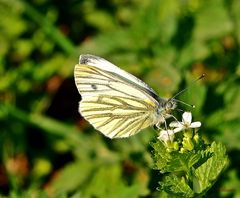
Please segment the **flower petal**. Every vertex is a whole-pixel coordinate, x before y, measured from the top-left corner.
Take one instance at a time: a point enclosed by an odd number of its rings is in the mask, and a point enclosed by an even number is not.
[[[184,125],[180,122],[176,121],[172,121],[169,125],[171,127],[177,128],[178,127],[182,127]]]
[[[174,135],[174,131],[172,130],[161,130],[160,132],[160,136],[159,134],[158,139],[164,142],[171,141],[173,141]]]
[[[198,121],[196,122],[191,123],[190,128],[199,128],[201,126],[201,122]]]
[[[173,131],[175,132],[173,133],[177,133],[184,130],[186,128],[184,127],[179,127],[177,129],[176,127]]]
[[[192,120],[192,116],[191,112],[184,112],[182,116],[183,123],[189,125],[190,125]]]

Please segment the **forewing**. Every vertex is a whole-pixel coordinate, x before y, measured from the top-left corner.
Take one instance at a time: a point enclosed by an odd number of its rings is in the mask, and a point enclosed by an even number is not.
[[[120,75],[112,71],[108,71],[95,66],[84,64],[79,64],[75,66],[74,76],[77,88],[82,97],[79,108],[81,115],[93,125],[98,130],[106,136],[110,138],[117,138],[128,137],[151,125],[155,124],[157,121],[156,111],[158,107],[158,102],[148,93],[152,90],[146,90],[141,86],[126,79],[122,74]],[[100,63],[104,65],[104,62]]]
[[[159,100],[159,98],[155,91],[145,83],[131,74],[121,69],[115,65],[104,59],[103,58],[88,54],[83,54],[85,55],[80,55],[79,62],[79,64],[88,65],[93,66],[99,69],[120,77],[124,79],[125,79],[125,81],[131,82],[132,85],[137,85],[138,88],[141,89],[149,94],[154,98],[157,100]]]

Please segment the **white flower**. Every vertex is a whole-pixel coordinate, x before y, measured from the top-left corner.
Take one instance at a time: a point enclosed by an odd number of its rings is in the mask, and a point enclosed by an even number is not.
[[[201,122],[192,122],[192,116],[191,112],[184,112],[182,116],[182,122],[179,122],[175,121],[171,122],[169,126],[172,127],[176,128],[173,130],[175,134],[176,133],[182,131],[186,129],[193,128],[199,128],[201,126]]]
[[[174,138],[174,131],[172,130],[161,130],[159,135],[158,138],[161,142],[162,141],[167,144],[169,141],[172,142]]]

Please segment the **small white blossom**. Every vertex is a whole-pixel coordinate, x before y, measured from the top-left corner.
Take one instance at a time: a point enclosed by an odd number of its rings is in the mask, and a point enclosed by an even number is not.
[[[179,122],[175,121],[171,122],[169,126],[172,127],[176,128],[173,130],[175,134],[176,133],[182,131],[186,129],[193,128],[199,128],[201,126],[201,122],[197,121],[198,122],[192,122],[192,116],[191,112],[184,112],[182,116],[182,122]]]
[[[159,135],[158,138],[161,142],[162,141],[167,144],[169,141],[172,142],[174,138],[174,131],[172,130],[161,130]]]

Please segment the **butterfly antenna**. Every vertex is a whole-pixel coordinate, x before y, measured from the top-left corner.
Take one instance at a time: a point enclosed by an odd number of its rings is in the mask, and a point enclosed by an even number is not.
[[[179,112],[184,112],[184,110],[177,108],[176,110]]]
[[[195,108],[195,106],[184,102],[176,99],[175,98],[180,95],[188,89],[189,89],[189,87],[193,86],[195,82],[199,81],[200,80],[205,77],[205,74],[203,74],[195,80],[194,83],[187,87],[177,93],[172,97],[168,100],[171,101],[169,100],[174,100],[185,105],[189,106],[193,108]]]
[[[195,108],[195,105],[189,104],[180,100],[176,99],[173,100],[179,103],[183,104],[192,108]]]

